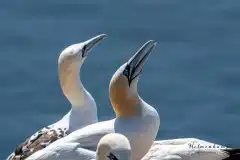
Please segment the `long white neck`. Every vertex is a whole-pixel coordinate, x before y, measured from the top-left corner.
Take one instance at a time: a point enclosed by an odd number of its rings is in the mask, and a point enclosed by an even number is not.
[[[90,124],[95,123],[98,121],[97,114],[97,109],[96,104],[93,98],[89,92],[85,89],[80,79],[80,72],[81,64],[75,62],[75,63],[70,64],[66,65],[59,65],[59,74],[60,84],[64,94],[68,100],[69,100],[72,105],[72,108],[69,113],[64,116],[62,120],[67,120],[69,123],[69,131],[71,132]]]
[[[67,66],[61,65],[59,65],[59,74],[60,84],[64,94],[68,100],[69,100],[73,107],[74,106],[84,106],[84,98],[86,94],[86,91],[80,79],[80,65],[76,63],[72,63]]]

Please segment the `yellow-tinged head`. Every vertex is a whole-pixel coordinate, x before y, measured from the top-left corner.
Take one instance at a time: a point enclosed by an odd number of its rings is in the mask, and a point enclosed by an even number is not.
[[[137,91],[137,87],[139,76],[143,68],[145,62],[152,51],[155,48],[156,44],[153,40],[149,40],[151,41],[146,42],[137,52],[134,56],[129,59],[127,63],[123,64],[115,73],[112,78],[110,82],[109,88],[110,96],[110,100],[114,110],[117,117],[128,117],[136,115],[138,110],[137,106],[140,102],[140,98]]]

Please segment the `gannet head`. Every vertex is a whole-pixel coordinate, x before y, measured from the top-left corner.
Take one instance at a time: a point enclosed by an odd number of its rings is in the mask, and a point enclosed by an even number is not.
[[[61,86],[62,89],[64,94],[74,107],[75,106],[79,106],[83,101],[84,96],[83,96],[82,92],[84,88],[80,80],[79,74],[81,66],[88,55],[92,49],[93,48],[99,44],[100,42],[106,38],[106,34],[102,34],[81,43],[74,44],[64,49],[61,53],[58,60],[59,77]]]
[[[130,160],[131,154],[131,147],[129,142],[127,138],[121,134],[115,133],[111,133],[106,135],[99,141],[97,148],[96,157],[97,160]]]
[[[88,55],[93,48],[97,46],[100,42],[106,38],[106,34],[102,34],[88,40],[84,42],[79,43],[71,45],[64,49],[61,53],[58,60],[59,67],[63,67],[67,68],[66,65],[68,66],[73,64],[77,64],[79,69]]]
[[[153,40],[151,40],[147,42],[136,52],[136,54],[129,59],[127,63],[123,64],[115,73],[112,78],[110,82],[109,88],[110,96],[110,100],[117,117],[124,117],[133,116],[137,114],[137,106],[139,102],[140,104],[139,97],[137,91],[137,86],[139,77],[141,72],[142,72],[144,64],[152,51],[155,48],[156,44]]]

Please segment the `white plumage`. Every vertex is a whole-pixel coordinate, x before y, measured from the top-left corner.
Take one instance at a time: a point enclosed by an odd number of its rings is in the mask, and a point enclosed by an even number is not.
[[[72,106],[71,110],[59,121],[40,130],[34,134],[28,139],[17,147],[15,151],[6,159],[10,160],[14,160],[26,158],[37,151],[39,151],[58,139],[60,139],[70,133],[74,131],[90,124],[96,123],[98,121],[97,114],[97,109],[96,104],[93,98],[89,92],[85,89],[80,79],[80,69],[84,61],[91,50],[93,48],[101,42],[107,35],[103,34],[81,43],[71,45],[62,51],[59,57],[58,62],[59,76],[61,87],[65,96],[66,96]]]
[[[223,146],[209,142],[201,140],[194,138],[185,138],[181,139],[177,139],[167,140],[155,141],[152,146],[148,153],[141,159],[143,160],[239,160],[240,158],[240,149],[233,149]]]
[[[60,143],[58,147],[53,147],[49,146],[47,151],[45,152],[38,152],[31,156],[31,157],[27,158],[27,160],[51,160],[55,159],[56,156],[58,160],[96,160],[94,159],[101,160],[130,160],[131,156],[131,147],[129,142],[127,138],[124,136],[120,134],[115,133],[111,133],[106,135],[101,138],[99,142],[97,147],[96,152],[95,152],[85,149],[80,148],[79,144],[77,143],[69,143],[61,144]]]
[[[156,45],[153,41],[149,41],[141,47],[135,55],[126,63],[119,68],[112,77],[109,88],[110,88],[110,99],[117,117],[114,119],[93,124],[73,132],[67,136],[53,143],[44,149],[30,156],[27,160],[59,160],[59,157],[64,157],[69,160],[80,159],[79,157],[88,155],[91,157],[92,153],[88,151],[83,152],[84,149],[95,151],[99,140],[104,136],[110,133],[119,133],[127,137],[131,145],[132,152],[131,157],[132,160],[139,160],[147,153],[156,137],[160,121],[157,111],[151,106],[141,99],[137,92],[137,83],[145,61]]]

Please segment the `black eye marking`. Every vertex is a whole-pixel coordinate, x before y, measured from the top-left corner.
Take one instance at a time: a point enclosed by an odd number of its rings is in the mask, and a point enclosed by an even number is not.
[[[129,75],[130,67],[131,66],[127,65],[123,72],[123,73],[127,78],[131,75]]]
[[[114,154],[110,153],[107,157],[110,159],[108,160],[118,160],[118,159]]]
[[[127,63],[127,65],[124,70],[123,72],[123,76],[124,75],[127,77],[129,86],[130,87],[131,82],[137,77],[141,74],[142,70],[143,69],[140,70],[138,74],[133,77],[132,74],[135,72],[136,68],[136,67],[133,68],[130,74],[130,67]]]
[[[85,57],[86,47],[86,45],[84,45],[82,49],[82,57]]]
[[[131,81],[130,69],[130,65],[129,67],[128,63],[123,72],[123,76],[124,75],[127,77],[129,86],[130,86],[132,79]]]

